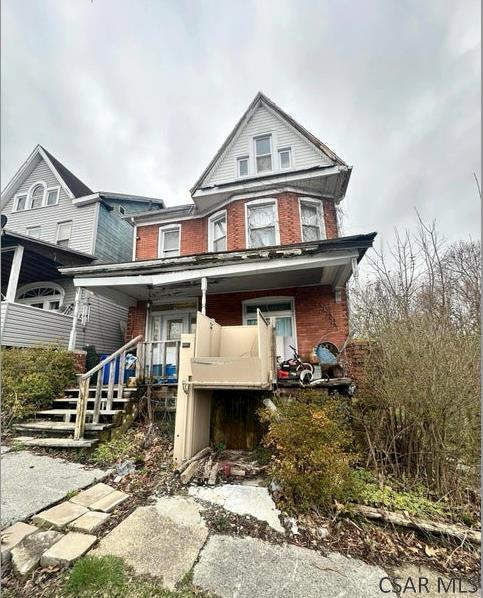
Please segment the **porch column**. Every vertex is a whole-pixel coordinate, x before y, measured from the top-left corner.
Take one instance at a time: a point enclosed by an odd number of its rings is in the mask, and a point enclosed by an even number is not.
[[[82,296],[83,287],[77,287],[76,290],[74,307],[72,327],[70,333],[68,349],[70,351],[74,351],[75,349],[77,330],[78,321]]]
[[[8,285],[6,295],[6,301],[11,302],[15,301],[18,285],[19,276],[23,258],[24,248],[21,244],[15,247],[10,273]]]
[[[207,279],[208,278],[204,277],[200,279],[202,280],[201,281],[202,299],[201,312],[203,315],[206,315],[206,301],[207,283]]]

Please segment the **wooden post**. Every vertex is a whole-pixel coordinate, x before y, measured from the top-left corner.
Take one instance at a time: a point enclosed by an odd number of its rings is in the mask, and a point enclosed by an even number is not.
[[[100,411],[102,396],[102,387],[104,368],[101,368],[97,373],[97,381],[95,395],[94,410],[93,419],[93,423],[99,423]]]
[[[68,347],[69,351],[74,351],[76,342],[77,328],[79,316],[81,299],[82,297],[82,288],[77,286],[76,290],[74,307],[73,318],[72,326],[69,339],[69,343]]]
[[[77,405],[76,417],[74,433],[74,440],[79,440],[83,439],[84,435],[86,414],[86,409],[88,397],[89,390],[90,378],[80,381],[79,388],[79,397]]]
[[[20,272],[23,258],[24,248],[21,244],[15,247],[14,254],[12,260],[11,268],[10,273],[6,295],[6,302],[14,302],[16,297]]]
[[[119,373],[117,389],[117,398],[120,399],[123,397],[124,379],[125,368],[126,362],[126,351],[123,351],[123,352],[120,357]]]
[[[107,397],[106,410],[111,410],[112,408],[114,388],[115,373],[116,365],[116,358],[111,360],[109,364],[110,369],[109,370],[109,375],[108,388]]]

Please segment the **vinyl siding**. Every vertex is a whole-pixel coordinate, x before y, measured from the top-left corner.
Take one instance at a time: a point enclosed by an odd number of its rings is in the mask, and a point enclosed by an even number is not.
[[[8,218],[7,228],[21,234],[26,234],[28,228],[34,226],[41,226],[41,239],[51,243],[56,243],[57,237],[57,224],[62,221],[73,220],[70,247],[75,250],[92,253],[93,237],[96,204],[92,204],[84,206],[75,206],[61,186],[60,195],[58,204],[54,206],[48,206],[20,212],[12,212],[14,205],[13,199],[17,194],[27,192],[34,183],[41,181],[49,187],[60,186],[57,179],[42,158],[39,163],[11,197],[6,199],[6,203],[3,212]]]
[[[203,186],[222,184],[238,180],[236,158],[248,155],[250,159],[249,176],[255,175],[253,137],[270,133],[272,134],[272,162],[273,172],[278,172],[278,149],[292,147],[292,165],[295,170],[307,168],[322,164],[331,164],[330,160],[321,152],[315,148],[291,128],[287,123],[263,106],[259,106],[224,157],[208,177]],[[280,172],[290,172],[288,169]]]
[[[125,328],[127,321],[128,308],[118,305],[112,301],[99,295],[92,294],[90,300],[91,308],[89,320],[85,328],[78,325],[76,341],[76,348],[81,349],[87,345],[93,345],[98,353],[111,353],[122,346],[124,337],[121,325]],[[74,304],[75,298],[75,289],[72,279],[61,279],[54,282],[62,285],[65,291],[64,305]]]
[[[95,254],[98,260],[102,262],[123,262],[132,260],[132,252],[134,228],[129,221],[122,218],[119,210],[119,206],[123,206],[127,213],[133,213],[146,211],[146,204],[137,202],[110,200],[104,200],[108,205],[112,207],[112,211],[102,204],[99,205],[99,212],[98,229],[95,250]]]

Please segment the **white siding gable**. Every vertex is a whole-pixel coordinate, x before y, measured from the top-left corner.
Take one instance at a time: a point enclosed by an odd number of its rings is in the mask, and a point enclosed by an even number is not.
[[[39,162],[32,171],[17,187],[10,197],[6,197],[2,213],[6,215],[8,219],[6,229],[26,235],[28,227],[41,226],[40,239],[55,244],[57,240],[57,223],[72,220],[73,224],[69,248],[87,253],[92,253],[94,230],[97,225],[95,217],[97,208],[96,203],[76,207],[61,186],[58,204],[17,212],[12,211],[15,206],[14,197],[21,193],[28,192],[34,183],[41,181],[49,187],[59,187],[60,185],[58,180],[44,160],[39,157]]]
[[[262,174],[286,173],[292,170],[300,170],[320,165],[328,165],[333,164],[324,153],[314,146],[288,123],[277,114],[263,104],[261,102],[246,123],[242,125],[232,143],[207,177],[202,186],[216,185],[231,182],[238,180],[237,165],[237,157],[249,156],[249,178],[256,175],[253,138],[260,135],[267,134],[272,134],[272,173],[266,172]],[[279,171],[278,149],[290,147],[292,154],[292,169]]]

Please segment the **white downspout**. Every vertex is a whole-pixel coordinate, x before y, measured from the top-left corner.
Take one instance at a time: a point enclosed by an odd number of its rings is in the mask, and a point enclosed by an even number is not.
[[[201,313],[206,316],[206,302],[207,282],[207,278],[205,277],[204,276],[201,280],[202,301],[201,308]]]

